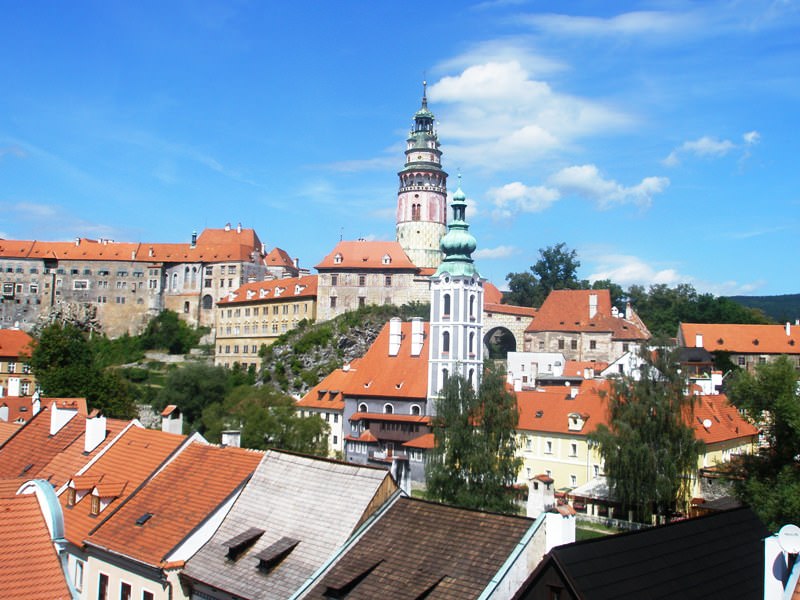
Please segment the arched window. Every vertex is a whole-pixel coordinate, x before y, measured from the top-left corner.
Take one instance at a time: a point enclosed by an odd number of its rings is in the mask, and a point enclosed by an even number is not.
[[[177,273],[173,273],[172,276],[172,290],[177,289],[178,281],[178,275]]]
[[[183,311],[185,313],[189,313],[190,309],[190,303],[187,301],[184,302]]]
[[[412,205],[412,220],[415,221],[419,221],[421,218],[421,205],[416,203]]]
[[[475,333],[471,332],[469,336],[469,354],[473,356],[475,352],[474,347]]]
[[[387,414],[393,414],[393,405],[389,403],[388,403],[384,405],[384,413]]]
[[[364,413],[368,412],[368,408],[366,404],[365,403],[361,403],[358,407],[358,412]]]
[[[470,319],[474,319],[475,317],[475,296],[471,294],[469,301],[469,315]]]
[[[450,350],[450,333],[446,331],[442,333],[442,354],[448,354]]]
[[[443,368],[445,369],[442,369],[442,387],[443,387],[447,384],[449,376],[449,372],[447,368]]]
[[[444,294],[443,299],[443,317],[449,317],[450,313],[451,305],[451,301],[450,294]]]
[[[415,404],[411,406],[411,414],[414,416],[420,416],[421,414],[421,409],[419,405]]]
[[[207,294],[207,295],[203,296],[202,301],[202,308],[205,310],[209,310],[213,308],[213,300],[212,296]]]
[[[475,383],[474,378],[475,370],[473,369],[469,369],[468,376],[468,380],[473,387],[474,388],[475,387]]]

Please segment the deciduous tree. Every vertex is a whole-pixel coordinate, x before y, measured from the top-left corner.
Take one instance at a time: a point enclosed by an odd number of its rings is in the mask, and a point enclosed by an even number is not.
[[[502,512],[515,512],[516,508],[510,491],[522,462],[516,455],[516,442],[515,433],[518,417],[515,396],[506,390],[502,376],[493,368],[488,367],[478,395],[467,380],[456,375],[449,379],[436,403],[437,412],[434,422],[435,449],[430,454],[427,466],[427,488],[429,497],[443,502],[465,507]]]

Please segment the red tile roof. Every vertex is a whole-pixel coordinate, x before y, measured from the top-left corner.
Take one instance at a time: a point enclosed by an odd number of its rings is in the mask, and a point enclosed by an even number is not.
[[[295,268],[294,262],[287,252],[280,248],[277,247],[268,253],[264,260],[267,266],[282,266],[291,269]]]
[[[217,304],[221,306],[226,305],[271,301],[277,302],[294,300],[300,298],[316,298],[318,278],[316,275],[294,278],[285,278],[266,281],[249,283],[242,286],[220,299]]]
[[[428,433],[420,435],[420,436],[402,444],[404,447],[424,449],[431,449],[435,447],[435,437],[433,433]]]
[[[372,241],[341,241],[336,246],[315,268],[319,270],[334,271],[351,269],[362,270],[399,270],[418,271],[417,267],[412,263],[398,242]],[[389,256],[390,262],[384,265],[384,256]],[[340,262],[336,262],[336,255],[342,256]]]
[[[0,499],[0,566],[0,589],[4,598],[23,598],[27,600],[69,600],[71,596],[60,560],[56,552],[38,501],[34,494]]]
[[[355,412],[349,419],[350,421],[371,420],[378,421],[401,422],[411,423],[430,424],[431,420],[431,416],[419,415],[415,415],[388,413],[377,413]]]
[[[105,481],[112,483],[119,492],[119,483],[125,483],[124,490],[125,496],[129,495],[157,469],[185,441],[185,436],[137,427],[131,427],[93,463],[79,474],[91,477],[97,477],[97,485],[103,485]],[[107,518],[125,497],[121,496],[111,500],[109,505],[97,516],[90,515],[91,499],[89,493],[73,506],[67,506],[68,494],[64,492],[59,497],[65,516],[66,539],[80,546],[91,530]]]
[[[352,386],[352,380],[359,367],[360,359],[354,359],[347,369],[340,368],[332,372],[319,383],[308,391],[303,398],[296,403],[297,408],[312,408],[343,411],[344,407],[344,399],[342,391]]]
[[[567,360],[564,365],[563,374],[564,377],[584,377],[586,369],[593,369],[596,376],[608,367],[608,363],[597,361],[575,361]]]
[[[789,335],[786,331],[786,325],[726,324],[701,324],[681,323],[679,329],[679,341],[685,347],[696,347],[696,338],[698,334],[702,335],[702,347],[710,352],[725,351],[743,354],[800,354],[800,326],[789,325]]]
[[[505,304],[495,303],[490,303],[484,302],[484,312],[503,314],[532,318],[537,314],[537,309],[529,307],[523,307]]]
[[[724,394],[715,395],[697,396],[692,415],[689,417],[697,439],[709,444],[743,438],[750,438],[758,435],[758,429],[743,419],[736,408],[732,405]]]
[[[263,452],[238,448],[213,446],[194,442],[187,447],[161,471],[140,489],[87,539],[89,543],[158,567],[166,560],[171,551],[201,524],[242,484],[250,477],[264,456]],[[137,526],[137,520],[147,514],[152,515],[142,524]]]
[[[553,290],[548,296],[526,330],[528,332],[556,331],[561,332],[611,332],[612,339],[625,340],[647,340],[650,335],[643,323],[635,315],[628,319],[613,317],[609,290]],[[597,296],[597,313],[590,319],[589,304],[591,295]]]
[[[495,285],[488,281],[486,281],[483,286],[484,290],[484,303],[495,304],[500,304],[502,301],[503,294]]]
[[[194,247],[188,244],[128,242],[119,242],[81,238],[76,242],[55,242],[0,240],[0,257],[19,258],[46,258],[80,260],[96,260],[159,263],[164,262],[191,262],[250,261],[252,252],[262,250],[260,241],[253,229],[242,229],[241,234],[234,229],[227,231],[223,229],[206,229],[200,234]]]
[[[342,385],[340,389],[345,397],[371,397],[417,399],[425,399],[427,395],[427,376],[429,345],[429,323],[423,323],[424,338],[422,347],[418,356],[412,356],[410,352],[411,344],[411,322],[403,322],[401,326],[402,340],[398,354],[394,356],[388,355],[389,339],[389,323],[385,325],[376,339],[361,360],[348,373],[352,376],[342,378]]]
[[[12,435],[17,432],[22,425],[12,422],[6,422],[0,421],[0,445],[7,441]]]
[[[32,337],[23,331],[16,329],[0,329],[0,357],[7,358],[11,358],[30,357],[31,345],[34,341]]]
[[[8,396],[0,398],[0,406],[6,406],[8,409],[8,422],[13,423],[20,419],[22,423],[29,421],[32,417],[33,402],[31,396]]]

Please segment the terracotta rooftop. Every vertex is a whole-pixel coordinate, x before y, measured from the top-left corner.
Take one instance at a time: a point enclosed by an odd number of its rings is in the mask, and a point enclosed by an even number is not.
[[[518,411],[518,429],[522,430],[579,435],[586,435],[596,429],[599,424],[608,425],[606,402],[602,395],[608,391],[608,381],[586,380],[579,387],[577,397],[571,398],[570,393],[576,386],[549,386],[535,390],[525,390],[516,392]],[[580,414],[586,423],[580,431],[569,431],[570,414]]]
[[[625,319],[613,316],[609,290],[553,290],[547,297],[525,332],[609,332],[615,340],[647,340],[650,336],[649,332],[636,314],[626,315]],[[590,296],[595,296],[597,300],[596,314],[590,318]]]
[[[231,447],[221,447],[194,442],[188,446],[162,470],[139,490],[87,539],[88,543],[157,567],[168,558],[170,552],[201,524],[239,487],[247,481],[263,457],[263,452]]]
[[[267,266],[282,266],[291,269],[295,268],[294,262],[287,252],[280,248],[277,247],[268,253],[264,260]]]
[[[342,368],[334,370],[318,384],[309,390],[301,400],[297,401],[296,406],[300,408],[313,408],[335,410],[344,410],[344,400],[342,391],[350,386],[352,379],[359,367],[360,359],[354,359],[346,370]]]
[[[216,303],[220,306],[270,301],[277,302],[294,300],[300,298],[313,298],[317,296],[317,285],[318,279],[316,275],[293,278],[284,278],[245,284],[222,298]]]
[[[537,309],[530,307],[523,307],[506,304],[496,303],[490,303],[484,302],[484,312],[503,314],[532,318],[537,314]]]
[[[69,494],[65,491],[60,494],[59,499],[64,511],[66,538],[79,547],[92,530],[111,514],[121,501],[128,496],[160,467],[165,460],[176,451],[185,440],[185,436],[137,427],[131,427],[125,431],[119,439],[89,465],[76,474],[89,478],[95,478],[95,486],[100,486],[108,492],[118,492],[118,496],[108,499],[109,504],[97,516],[91,515],[91,500],[89,492],[73,506],[68,506]]]
[[[393,422],[400,422],[426,424],[430,424],[431,420],[431,416],[388,413],[376,413],[356,412],[348,419],[351,421],[369,420]]]
[[[22,425],[12,422],[8,422],[0,421],[0,446],[8,440]]]
[[[484,304],[498,304],[502,303],[503,294],[492,282],[486,281],[483,286],[484,292]]]
[[[49,600],[60,599],[69,600],[71,596],[60,560],[56,552],[39,503],[35,495],[28,494],[0,500],[0,587],[4,598],[23,598],[27,600]]]
[[[584,377],[586,369],[594,369],[595,376],[608,367],[608,363],[597,361],[575,361],[567,360],[564,365],[563,374],[564,377]]]
[[[7,358],[11,358],[30,357],[31,345],[34,341],[32,337],[23,331],[16,329],[0,329],[0,357]]]
[[[374,241],[340,241],[335,247],[315,268],[320,271],[341,270],[397,270],[418,271],[417,267],[412,263],[398,242]]]
[[[701,324],[681,323],[679,327],[679,344],[684,347],[696,347],[697,335],[702,335],[702,347],[710,352],[724,351],[742,354],[800,354],[800,326],[796,325],[717,324]]]
[[[744,420],[736,408],[732,405],[725,394],[697,396],[692,413],[689,417],[697,439],[710,444],[744,438],[751,438],[758,435],[759,431],[756,427]]]
[[[407,498],[399,498],[322,576],[306,598],[346,597],[351,598],[396,598],[400,589],[404,598],[468,599],[479,598],[534,523],[531,519],[468,510]]]
[[[404,447],[426,449],[431,449],[435,447],[435,437],[433,433],[428,433],[420,435],[420,436],[402,444]]]

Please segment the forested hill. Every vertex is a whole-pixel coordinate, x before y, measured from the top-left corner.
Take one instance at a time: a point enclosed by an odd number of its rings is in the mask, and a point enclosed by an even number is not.
[[[793,322],[797,319],[800,319],[800,294],[786,294],[788,295],[765,296],[729,296],[728,298],[748,308],[753,308],[761,310],[764,314],[780,323],[787,322]]]

